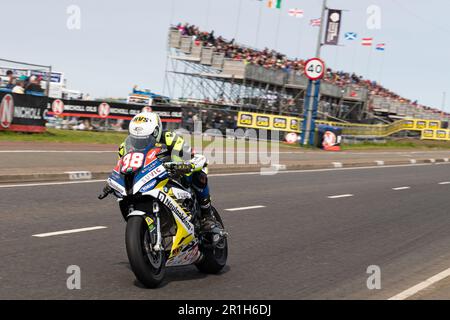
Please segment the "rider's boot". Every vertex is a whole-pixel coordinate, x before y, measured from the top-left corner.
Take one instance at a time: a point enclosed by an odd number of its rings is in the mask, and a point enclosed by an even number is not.
[[[201,219],[200,217],[201,225],[201,231],[206,232],[210,232],[212,231],[219,226],[215,217],[212,211],[211,200],[209,196],[207,198],[203,199],[201,199],[200,203]]]

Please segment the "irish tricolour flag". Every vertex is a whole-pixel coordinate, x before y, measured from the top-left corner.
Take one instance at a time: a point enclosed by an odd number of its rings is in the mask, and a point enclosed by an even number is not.
[[[268,0],[267,4],[268,8],[277,9],[281,9],[281,4],[282,0]]]

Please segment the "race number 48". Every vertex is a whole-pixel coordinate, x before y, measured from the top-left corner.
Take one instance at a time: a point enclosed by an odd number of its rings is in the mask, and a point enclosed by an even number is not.
[[[126,155],[125,155],[122,160],[122,167],[121,172],[126,172],[130,167],[134,170],[139,168],[142,166],[144,158],[144,154],[140,153],[130,153]]]

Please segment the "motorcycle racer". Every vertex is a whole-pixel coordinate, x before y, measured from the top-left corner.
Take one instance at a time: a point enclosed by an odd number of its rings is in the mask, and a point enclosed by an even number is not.
[[[207,160],[205,156],[198,154],[193,154],[190,147],[185,141],[183,137],[172,131],[163,131],[160,117],[156,113],[148,112],[143,112],[133,117],[129,125],[129,134],[125,140],[119,147],[118,156],[120,158],[131,151],[142,151],[150,145],[161,146],[167,155],[163,161],[182,163],[190,167],[189,173],[185,174],[183,178],[185,182],[192,186],[200,205],[201,219],[201,231],[210,231],[216,227],[216,221],[212,212],[207,173]],[[190,158],[183,162],[183,158]]]

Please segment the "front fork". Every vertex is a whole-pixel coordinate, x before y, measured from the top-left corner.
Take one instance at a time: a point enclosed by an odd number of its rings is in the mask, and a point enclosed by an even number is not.
[[[160,225],[160,216],[159,212],[160,212],[159,204],[155,201],[152,208],[153,214],[149,214],[145,212],[140,210],[136,210],[132,207],[130,207],[127,217],[128,218],[132,216],[141,216],[145,221],[149,230],[150,240],[152,247],[154,251],[163,251],[162,240]]]

